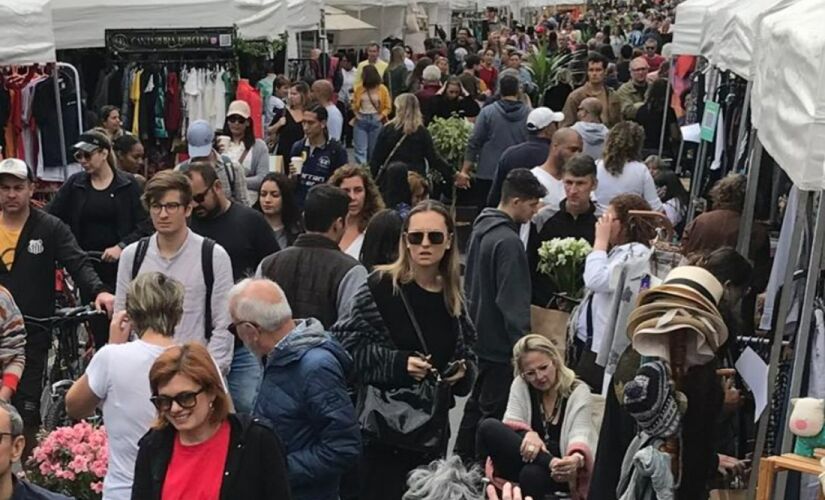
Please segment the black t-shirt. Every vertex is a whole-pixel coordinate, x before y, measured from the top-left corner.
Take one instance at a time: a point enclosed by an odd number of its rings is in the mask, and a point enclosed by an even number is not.
[[[444,370],[455,354],[457,339],[457,319],[449,315],[443,294],[426,291],[413,281],[402,286],[410,305],[414,312],[432,358],[432,363],[438,370]],[[384,275],[376,285],[371,287],[376,304],[389,331],[393,342],[399,350],[423,353],[423,349],[401,299],[400,295],[394,294],[390,275]]]
[[[237,203],[232,203],[227,211],[212,219],[204,219],[193,216],[190,222],[190,227],[195,233],[214,240],[225,249],[229,256],[232,264],[234,281],[238,281],[253,274],[262,260],[280,249],[273,231],[261,213],[255,210]]]
[[[117,244],[120,240],[117,233],[117,208],[114,198],[113,181],[108,187],[102,190],[97,190],[90,185],[87,189],[88,194],[86,200],[81,209],[81,219],[80,233],[77,238],[81,248],[86,251],[102,251]]]
[[[532,403],[531,428],[538,433],[544,442],[550,455],[554,457],[564,457],[561,448],[561,430],[568,400],[567,398],[563,398],[557,403],[559,406],[558,410],[559,416],[558,420],[555,424],[547,421],[552,417],[549,415],[545,415],[543,409],[542,394],[532,386],[528,386]]]
[[[41,143],[44,167],[54,167],[63,165],[60,144],[60,133],[55,96],[54,81],[49,78],[36,84],[32,107],[32,112],[41,134],[42,139]],[[71,147],[78,141],[80,133],[78,119],[78,111],[79,101],[74,83],[68,75],[61,69],[59,83],[61,108],[67,160],[71,162]]]

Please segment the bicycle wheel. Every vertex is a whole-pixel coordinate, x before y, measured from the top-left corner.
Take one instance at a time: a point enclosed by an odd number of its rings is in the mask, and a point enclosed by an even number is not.
[[[46,409],[45,416],[43,420],[43,429],[50,432],[58,427],[68,426],[72,425],[73,421],[67,414],[65,404],[66,390],[60,389],[58,392],[52,395],[48,408]]]

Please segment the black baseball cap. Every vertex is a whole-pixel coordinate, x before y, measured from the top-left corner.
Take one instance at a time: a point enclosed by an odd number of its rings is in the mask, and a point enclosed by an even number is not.
[[[91,153],[99,149],[107,149],[111,148],[111,144],[106,136],[101,133],[92,131],[87,131],[79,136],[79,141],[71,147],[75,150],[80,150]]]

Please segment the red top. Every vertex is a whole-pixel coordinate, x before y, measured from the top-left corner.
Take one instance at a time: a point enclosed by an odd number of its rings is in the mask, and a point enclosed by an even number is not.
[[[220,492],[229,445],[230,435],[230,426],[228,421],[224,421],[214,435],[200,444],[188,446],[181,443],[179,435],[175,438],[172,455],[163,485],[162,500],[217,500],[220,496]]]
[[[497,80],[498,72],[495,67],[486,68],[483,66],[478,66],[478,75],[480,79],[484,81],[490,91],[494,92],[496,88],[496,84]]]
[[[262,100],[260,92],[249,84],[249,80],[245,79],[239,79],[236,91],[236,99],[244,101],[250,106],[251,116],[255,138],[263,139],[263,128],[262,124],[263,108]]]
[[[650,72],[657,71],[661,65],[665,60],[665,58],[657,53],[652,56],[645,55],[644,57],[648,63]]]

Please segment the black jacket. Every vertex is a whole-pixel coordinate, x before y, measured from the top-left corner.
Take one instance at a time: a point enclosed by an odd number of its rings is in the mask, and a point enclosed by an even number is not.
[[[492,186],[489,192],[487,200],[487,206],[492,207],[497,207],[500,201],[502,185],[508,173],[516,168],[524,168],[531,169],[542,164],[546,161],[551,145],[551,140],[531,135],[526,142],[511,146],[505,150],[499,160],[496,170]]]
[[[317,318],[327,329],[338,320],[338,299],[341,282],[350,270],[359,265],[358,261],[341,251],[336,243],[321,234],[304,233],[298,236],[293,246],[271,255],[262,261],[260,267],[262,276],[272,279],[282,287],[295,318]]]
[[[372,174],[376,177],[381,167],[385,162],[389,164],[395,161],[406,163],[409,169],[415,171],[426,178],[428,163],[430,168],[439,171],[445,179],[452,179],[453,173],[445,161],[436,150],[431,136],[428,130],[422,126],[411,135],[407,136],[391,157],[389,157],[393,150],[404,134],[402,129],[398,129],[392,123],[383,127],[379,133],[372,156],[369,163]]]
[[[229,446],[220,494],[220,500],[291,499],[284,450],[281,441],[268,424],[262,420],[245,415],[230,414],[228,418],[231,426]],[[164,481],[171,458],[176,432],[172,426],[159,430],[151,430],[140,440],[131,498],[137,500],[160,500]]]
[[[530,315],[531,293],[529,265],[525,249],[519,235],[519,227],[509,215],[497,209],[485,208],[475,221],[470,239],[466,261],[465,286],[468,312],[478,332],[478,340],[474,349],[479,359],[496,363],[509,364],[512,353],[512,348],[519,339],[530,330]]]
[[[151,221],[141,202],[142,189],[133,175],[116,169],[114,173],[113,187],[117,221],[116,232],[120,240],[118,245],[123,248],[145,236],[148,236],[154,232]],[[83,222],[81,215],[91,187],[91,177],[85,172],[79,172],[69,177],[59,190],[47,209],[51,214],[59,218],[69,226],[73,234],[77,237]]]
[[[22,313],[27,316],[44,317],[53,315],[55,308],[55,263],[66,268],[85,296],[94,297],[101,292],[106,291],[103,284],[94,270],[89,259],[79,246],[69,227],[56,217],[33,207],[20,235],[11,272],[0,260],[0,284],[10,291]]]

